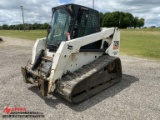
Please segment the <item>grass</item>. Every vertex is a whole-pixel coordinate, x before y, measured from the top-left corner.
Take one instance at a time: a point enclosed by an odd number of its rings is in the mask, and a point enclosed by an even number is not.
[[[145,29],[135,30],[132,29],[128,30],[121,30],[121,50],[120,50],[122,54],[125,54],[134,56],[138,56],[147,58],[158,59],[160,60],[160,29]]]
[[[139,30],[135,29],[130,29],[120,30],[121,34],[121,42],[120,53],[122,54],[126,54],[126,55],[142,57],[147,58],[156,59],[160,60],[160,29],[156,28],[158,29],[154,28],[156,29],[141,29]],[[0,36],[7,36],[11,37],[27,39],[36,40],[37,38],[41,38],[46,36],[47,32],[46,30],[39,30],[25,31],[25,32],[22,30],[0,30]]]
[[[47,33],[47,30],[35,30],[25,31],[25,32],[22,30],[0,30],[0,36],[5,36],[17,38],[28,39],[32,40],[36,40],[37,38],[41,38],[46,37]]]

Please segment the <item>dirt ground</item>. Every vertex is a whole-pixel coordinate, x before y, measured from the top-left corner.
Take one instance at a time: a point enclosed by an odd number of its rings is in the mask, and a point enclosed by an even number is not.
[[[122,62],[123,70],[123,74],[122,81],[106,90],[83,102],[77,105],[73,105],[58,97],[48,98],[50,99],[41,97],[39,93],[37,88],[31,85],[26,84],[23,82],[20,68],[26,64],[28,59],[31,59],[31,52],[34,41],[28,40],[24,40],[6,37],[3,37],[3,41],[0,44],[0,107],[2,115],[3,113],[4,106],[8,105],[10,107],[25,107],[29,111],[41,112],[45,115],[45,119],[49,120],[112,120],[160,120],[160,61],[139,58],[127,56],[120,56]],[[36,118],[39,119],[44,119],[44,118]]]

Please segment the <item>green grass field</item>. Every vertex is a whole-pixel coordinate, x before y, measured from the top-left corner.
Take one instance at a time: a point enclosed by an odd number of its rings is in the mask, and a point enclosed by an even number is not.
[[[145,57],[143,58],[159,59],[160,61],[160,29],[142,29],[138,30],[130,29],[126,29],[124,30],[120,30],[121,34],[121,41],[120,54],[124,54],[132,56]],[[47,33],[46,30],[39,30],[25,31],[25,32],[21,30],[22,31],[16,30],[0,30],[0,36],[7,36],[11,37],[27,39],[36,40],[37,38],[41,38],[46,36]]]
[[[22,30],[0,30],[0,36],[5,36],[19,38],[25,39],[36,40],[37,38],[41,38],[46,37],[47,33],[47,30],[35,30],[25,31],[25,32]]]
[[[121,45],[120,50],[122,54],[125,54],[133,56],[138,56],[148,58],[155,59],[159,59],[160,61],[160,29],[146,29],[136,30],[130,29],[132,30],[121,30]]]

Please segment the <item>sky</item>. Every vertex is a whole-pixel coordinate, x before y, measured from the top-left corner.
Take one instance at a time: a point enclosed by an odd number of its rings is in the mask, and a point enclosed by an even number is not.
[[[22,12],[20,6],[23,6],[24,16],[24,22],[27,23],[49,23],[51,19],[51,14],[52,16],[51,9],[52,7],[68,3],[73,3],[78,4],[89,7],[93,8],[93,0],[0,0],[0,25],[6,24],[11,25],[18,24],[22,24]],[[145,19],[145,26],[155,26],[160,27],[160,0],[94,0],[94,8],[100,12],[104,12],[102,13],[109,12],[120,11],[125,12],[129,12],[138,17],[141,18],[141,17]]]

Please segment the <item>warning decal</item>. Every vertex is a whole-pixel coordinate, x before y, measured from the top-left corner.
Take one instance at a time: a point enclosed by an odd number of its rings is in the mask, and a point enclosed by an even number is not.
[[[113,47],[114,51],[115,49],[119,49],[119,41],[114,41]]]

